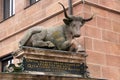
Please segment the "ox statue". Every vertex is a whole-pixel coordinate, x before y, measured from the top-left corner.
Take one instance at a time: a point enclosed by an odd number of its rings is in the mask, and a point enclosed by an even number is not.
[[[66,24],[59,26],[47,28],[45,28],[38,26],[34,27],[28,30],[28,31],[25,36],[21,39],[19,43],[20,47],[25,46],[35,47],[40,48],[55,49],[56,50],[71,51],[75,51],[75,48],[72,47],[72,42],[71,44],[72,39],[79,37],[80,37],[80,29],[83,25],[83,23],[84,25],[86,21],[87,22],[93,19],[93,16],[91,16],[91,17],[87,19],[83,19],[82,17],[78,17],[71,15],[67,15],[64,5],[62,3],[58,3],[62,6],[64,13],[65,19],[63,19],[63,22]]]

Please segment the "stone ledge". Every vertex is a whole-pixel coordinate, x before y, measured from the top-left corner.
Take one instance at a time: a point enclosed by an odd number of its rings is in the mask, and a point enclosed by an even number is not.
[[[64,76],[56,76],[52,75],[54,76],[48,75],[42,75],[34,74],[20,73],[0,73],[0,80],[107,80],[105,79],[90,78],[84,78],[78,77]]]
[[[65,62],[77,62],[78,63],[85,62],[85,58],[87,57],[87,53],[86,55],[85,51],[81,51],[77,53],[76,52],[62,51],[58,50],[44,49],[40,48],[28,47],[25,46],[22,48],[23,49],[17,52],[14,53],[16,54],[13,54],[15,57],[19,59],[23,57],[31,59],[42,60],[56,61]]]

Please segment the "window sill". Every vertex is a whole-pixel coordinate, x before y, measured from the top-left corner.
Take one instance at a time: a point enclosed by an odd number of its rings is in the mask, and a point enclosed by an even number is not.
[[[36,1],[35,3],[31,4],[30,3],[27,7],[23,8],[26,9],[39,2],[41,0]]]
[[[16,15],[14,13],[13,15],[7,18],[0,21],[0,23],[1,23],[9,19],[14,16]]]

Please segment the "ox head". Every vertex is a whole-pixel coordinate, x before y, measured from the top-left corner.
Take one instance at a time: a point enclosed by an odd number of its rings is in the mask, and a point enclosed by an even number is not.
[[[59,4],[63,7],[65,19],[63,19],[64,22],[67,26],[73,37],[73,38],[76,37],[80,37],[80,29],[85,23],[86,22],[87,22],[93,19],[93,14],[90,18],[86,19],[82,18],[83,17],[78,17],[71,15],[67,15],[67,13],[63,4],[59,2]]]

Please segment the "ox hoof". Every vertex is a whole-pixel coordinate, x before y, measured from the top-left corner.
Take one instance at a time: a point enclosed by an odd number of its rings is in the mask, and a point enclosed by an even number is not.
[[[54,48],[55,46],[52,42],[48,41],[47,40],[47,44],[49,48]]]

